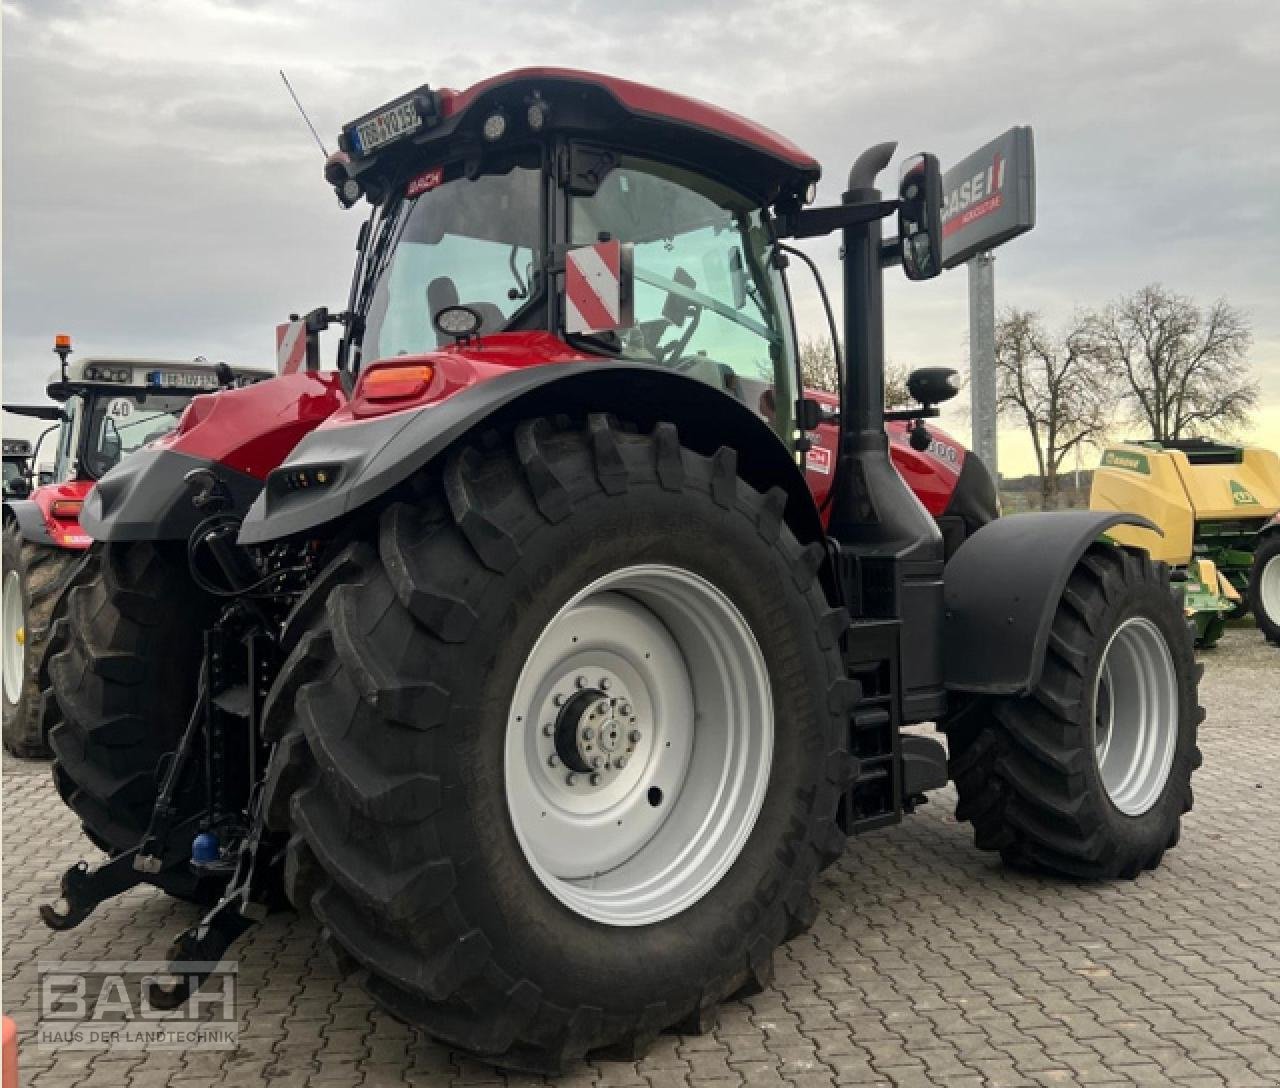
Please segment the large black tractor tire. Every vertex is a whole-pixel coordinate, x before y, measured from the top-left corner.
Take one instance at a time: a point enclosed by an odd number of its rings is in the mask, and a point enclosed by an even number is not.
[[[83,557],[83,553],[25,541],[16,522],[11,522],[3,531],[3,569],[5,573],[6,629],[11,614],[20,620],[20,627],[5,631],[5,673],[3,689],[3,747],[16,756],[29,759],[49,758],[48,731],[42,704],[41,669],[58,602]]]
[[[1258,625],[1267,639],[1276,645],[1280,645],[1280,531],[1271,531],[1260,543],[1255,553],[1250,580],[1249,592],[1252,610]]]
[[[1139,551],[1099,544],[1091,547],[1072,573],[1053,621],[1043,675],[1029,697],[973,699],[943,724],[950,746],[950,771],[959,793],[956,819],[973,823],[977,847],[998,852],[1010,866],[1084,879],[1131,878],[1158,866],[1164,853],[1179,841],[1181,816],[1192,808],[1191,776],[1202,760],[1195,741],[1204,714],[1196,696],[1201,668],[1194,661],[1191,636],[1178,600],[1168,590],[1168,570]]]
[[[176,749],[195,703],[202,656],[202,632],[214,619],[215,603],[195,587],[189,576],[184,549],[176,545],[145,543],[95,545],[91,561],[96,576],[78,579],[67,595],[67,614],[52,635],[61,648],[50,655],[48,666],[55,723],[50,731],[55,785],[64,801],[80,818],[85,835],[111,856],[138,845],[149,824],[158,789],[160,762]],[[184,865],[183,846],[176,843],[162,871],[147,878],[172,895],[203,900],[211,892]],[[179,821],[204,802],[196,789],[188,789],[178,795]]]
[[[770,978],[773,949],[811,924],[816,910],[811,888],[818,870],[844,846],[833,817],[849,771],[844,741],[850,693],[839,652],[845,613],[829,606],[818,578],[822,548],[799,546],[783,520],[783,492],[757,493],[738,476],[733,450],[707,458],[682,447],[670,423],[638,436],[594,415],[583,428],[537,420],[454,453],[418,480],[419,498],[383,510],[374,541],[349,545],[299,604],[287,637],[296,642],[265,709],[267,734],[279,737],[267,776],[267,825],[291,832],[284,877],[292,903],[315,914],[336,957],[391,1014],[493,1064],[552,1074],[588,1055],[636,1056],[663,1029],[707,1030],[721,1001]],[[617,925],[586,884],[587,906],[568,901],[579,889],[535,871],[515,814],[526,784],[544,772],[552,808],[569,767],[543,772],[547,760],[510,755],[538,750],[555,711],[517,715],[519,693],[540,646],[580,662],[609,640],[598,627],[571,639],[557,623],[580,593],[639,564],[675,570],[703,595],[710,584],[750,627],[773,697],[738,705],[744,719],[770,711],[775,724],[755,817],[742,820],[739,851],[689,902],[665,901],[673,913]],[[679,789],[631,789],[640,818],[664,804],[673,827],[696,807],[692,773]],[[663,752],[657,729],[680,723],[643,721],[653,750],[629,757],[641,785]],[[601,879],[623,886],[627,872],[663,838],[658,834]],[[583,665],[588,705],[620,690],[603,679]],[[565,687],[557,724],[579,729],[571,672]],[[571,840],[571,853],[613,842],[613,809],[598,836]],[[715,711],[697,725],[698,746],[716,752]],[[674,877],[652,889],[658,899],[683,886]],[[618,637],[640,669],[641,644]],[[637,608],[640,592],[609,607]]]

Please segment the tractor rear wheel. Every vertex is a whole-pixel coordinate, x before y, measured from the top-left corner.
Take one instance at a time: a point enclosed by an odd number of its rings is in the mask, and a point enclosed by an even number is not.
[[[214,603],[191,583],[182,547],[149,543],[95,544],[92,559],[97,576],[79,579],[67,595],[67,615],[53,635],[61,647],[49,657],[48,667],[57,720],[50,732],[55,783],[65,803],[75,811],[89,840],[111,855],[138,845],[148,825],[158,790],[158,769],[163,758],[177,747],[195,701],[202,654],[202,632],[214,621]],[[156,885],[182,898],[203,898],[204,892],[176,852],[165,869],[149,878]],[[204,798],[178,795],[179,820]]]
[[[1200,667],[1194,662],[1191,637],[1177,601],[1168,589],[1168,570],[1134,550],[1095,544],[1080,560],[1066,587],[1053,622],[1043,674],[1030,697],[976,699],[944,723],[950,746],[950,767],[959,795],[956,819],[972,822],[978,848],[999,851],[1006,863],[1078,878],[1132,878],[1160,863],[1163,853],[1179,841],[1181,815],[1192,808],[1191,775],[1201,762],[1195,735],[1204,715],[1196,700]]]
[[[1272,531],[1260,543],[1255,553],[1250,583],[1251,606],[1260,629],[1271,642],[1280,645],[1280,532]]]
[[[833,818],[846,766],[842,738],[847,691],[838,644],[845,613],[829,606],[817,576],[822,549],[800,547],[783,521],[783,492],[760,495],[738,476],[732,450],[705,457],[685,449],[668,423],[641,437],[595,415],[585,429],[540,420],[519,425],[511,437],[451,454],[441,472],[419,479],[420,499],[384,510],[375,543],[348,546],[299,606],[295,645],[264,711],[268,736],[279,736],[267,777],[267,823],[291,833],[284,880],[292,902],[316,914],[337,957],[391,1013],[488,1062],[535,1072],[556,1072],[590,1052],[634,1056],[662,1029],[706,1030],[720,1001],[769,978],[774,948],[812,922],[815,874],[844,844]]]
[[[47,731],[41,704],[41,665],[56,606],[83,553],[25,541],[16,522],[11,522],[3,531],[3,745],[10,753],[23,758],[47,758],[50,754]]]

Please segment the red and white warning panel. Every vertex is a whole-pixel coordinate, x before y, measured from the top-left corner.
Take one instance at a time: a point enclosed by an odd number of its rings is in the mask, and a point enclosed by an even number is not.
[[[613,241],[570,249],[566,255],[565,277],[566,331],[570,333],[598,333],[631,326],[634,322],[632,298],[632,246]]]
[[[306,351],[306,340],[305,321],[299,319],[276,326],[276,349],[278,374],[282,375],[300,372],[304,366]]]

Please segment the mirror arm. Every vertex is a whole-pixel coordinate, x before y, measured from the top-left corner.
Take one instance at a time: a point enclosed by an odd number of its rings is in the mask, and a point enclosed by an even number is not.
[[[897,266],[902,263],[902,256],[900,239],[896,235],[882,241],[880,253],[880,267],[885,268]]]
[[[882,219],[894,213],[899,208],[899,200],[893,199],[793,210],[780,214],[778,218],[778,237],[783,238],[801,238],[825,236],[847,227]]]
[[[910,421],[931,418],[938,418],[941,414],[940,409],[932,405],[925,405],[917,408],[886,410],[884,414],[885,421]]]

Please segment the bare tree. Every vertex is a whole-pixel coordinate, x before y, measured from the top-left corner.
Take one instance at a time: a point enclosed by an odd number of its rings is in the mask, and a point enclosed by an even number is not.
[[[1091,350],[1125,381],[1121,395],[1131,408],[1134,420],[1149,428],[1152,438],[1162,441],[1195,436],[1202,428],[1227,433],[1246,424],[1259,396],[1259,386],[1249,378],[1248,352],[1253,342],[1248,317],[1222,299],[1203,309],[1196,302],[1153,283],[1110,305],[1090,323]]]
[[[803,340],[800,346],[800,368],[805,388],[837,394],[839,387],[837,364],[831,338],[817,337]],[[885,376],[885,406],[890,408],[901,407],[909,404],[911,399],[907,389],[908,367],[891,363],[886,365]]]
[[[1059,491],[1059,474],[1067,457],[1085,445],[1101,442],[1109,424],[1112,399],[1107,373],[1093,349],[1088,331],[1091,319],[1088,315],[1077,315],[1066,329],[1056,335],[1049,332],[1038,312],[1010,309],[1002,312],[996,325],[997,404],[1000,415],[1025,424],[1031,438],[1037,462],[1043,510],[1057,507]]]

